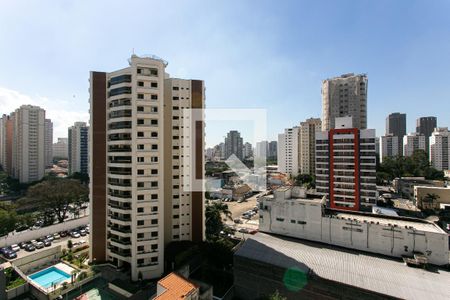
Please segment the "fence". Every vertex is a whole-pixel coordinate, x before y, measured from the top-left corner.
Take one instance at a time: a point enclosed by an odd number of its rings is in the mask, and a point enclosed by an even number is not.
[[[77,227],[87,225],[89,222],[89,216],[85,216],[80,218],[66,221],[62,223],[60,223],[45,227],[35,230],[20,232],[0,239],[0,247],[4,247],[19,243],[28,241],[61,231],[70,230]]]

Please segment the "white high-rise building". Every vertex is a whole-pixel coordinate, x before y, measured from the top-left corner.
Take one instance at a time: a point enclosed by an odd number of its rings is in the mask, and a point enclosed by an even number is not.
[[[299,143],[300,127],[297,126],[292,128],[287,128],[283,134],[278,134],[278,154],[277,152],[279,171],[283,173],[287,174],[291,176],[297,176],[299,173]]]
[[[323,80],[322,85],[322,130],[326,131],[335,128],[335,118],[351,116],[353,120],[352,128],[367,129],[367,102],[368,80],[367,75],[363,74],[356,75],[350,72],[339,77]]]
[[[166,61],[155,57],[140,57],[133,55],[129,61],[129,67],[110,73],[98,72],[91,72],[90,85],[90,99],[89,160],[91,215],[91,234],[90,261],[109,263],[117,267],[130,270],[132,280],[155,278],[160,277],[164,271],[164,250],[166,245],[173,241],[188,240],[198,242],[204,240],[204,201],[202,192],[190,191],[184,184],[183,168],[195,171],[195,179],[203,180],[204,168],[204,125],[199,120],[186,127],[186,118],[183,112],[187,109],[204,109],[204,81],[171,78],[165,73]],[[195,158],[194,162],[187,165],[182,160]],[[183,132],[187,129],[191,129],[189,137]],[[196,141],[192,146],[188,140]]]
[[[68,138],[58,138],[58,139],[57,143],[54,143],[53,146],[53,157],[61,159],[61,158],[66,159],[68,159]]]
[[[45,110],[37,106],[27,105],[23,105],[15,111],[13,118],[13,129],[12,169],[13,177],[17,178],[21,182],[30,182],[39,180],[44,176],[46,161],[45,150],[46,146],[45,139]]]
[[[299,166],[301,174],[306,174],[315,175],[315,139],[316,133],[321,131],[321,122],[320,118],[310,118],[305,121],[300,123],[299,142]]]
[[[89,128],[85,122],[75,122],[73,126],[69,127],[68,132],[68,151],[69,175],[76,173],[88,174],[88,134]],[[115,138],[110,137],[112,141]]]
[[[49,119],[45,119],[45,166],[48,167],[52,167],[53,165],[53,124],[51,120]]]
[[[243,155],[244,159],[247,159],[253,157],[253,149],[251,143],[247,142],[245,142],[243,146]]]
[[[450,170],[450,133],[447,127],[439,127],[435,128],[429,139],[429,147],[430,159],[432,166],[438,170]]]
[[[268,155],[268,142],[266,141],[262,141],[260,142],[256,142],[255,151],[255,158],[266,158]]]
[[[395,157],[399,155],[399,150],[398,145],[399,145],[398,141],[399,137],[394,135],[390,134],[391,135],[381,136],[379,140],[379,144],[380,162],[383,162],[384,157]]]
[[[403,155],[406,156],[410,156],[413,154],[415,150],[422,150],[426,151],[426,138],[425,136],[418,133],[413,132],[408,134],[403,137]]]

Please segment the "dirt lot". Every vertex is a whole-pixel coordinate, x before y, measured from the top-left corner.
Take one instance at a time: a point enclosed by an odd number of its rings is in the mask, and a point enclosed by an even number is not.
[[[253,216],[250,220],[244,219],[241,218],[243,213],[254,208],[257,204],[256,197],[265,193],[260,193],[249,198],[245,201],[240,203],[234,202],[227,202],[228,207],[232,214],[232,220],[227,219],[225,224],[232,226],[238,230],[241,228],[253,229],[257,229],[258,225],[259,215],[257,214]],[[243,224],[234,224],[233,220],[238,218],[242,220]]]

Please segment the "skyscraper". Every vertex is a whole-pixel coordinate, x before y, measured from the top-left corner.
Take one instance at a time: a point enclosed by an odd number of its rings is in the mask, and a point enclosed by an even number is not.
[[[356,75],[350,72],[339,77],[323,80],[322,85],[322,130],[325,131],[335,128],[335,117],[341,117],[352,116],[353,122],[352,128],[367,129],[367,102],[368,80],[367,75],[363,74]]]
[[[243,160],[243,140],[239,132],[235,130],[231,130],[233,131],[228,132],[224,142],[225,146],[225,159],[227,159],[233,154],[237,156],[240,160]]]
[[[249,142],[245,142],[247,143],[244,143],[243,148],[243,155],[244,159],[247,159],[253,157],[253,150],[252,146]]]
[[[285,129],[284,133],[278,135],[278,155],[277,153],[278,161],[279,171],[286,174],[290,176],[297,176],[299,173],[299,145],[300,127],[296,126],[294,127]]]
[[[267,158],[268,153],[268,149],[269,145],[267,141],[259,141],[261,142],[256,142],[255,151],[255,157],[256,159],[263,158]]]
[[[186,137],[183,132],[184,109],[196,108],[200,109],[204,107],[204,81],[171,78],[165,73],[166,61],[156,57],[140,57],[133,55],[129,61],[129,67],[110,73],[91,72],[90,85],[90,121],[89,166],[91,193],[91,235],[90,260],[98,262],[108,262],[118,267],[124,267],[130,270],[132,280],[161,277],[164,270],[164,247],[172,241],[188,240],[201,241],[204,236],[204,225],[203,192],[191,192],[183,183],[182,172],[184,168],[195,169],[195,179],[202,179],[204,174],[203,159],[204,150],[203,143],[204,125],[197,121],[189,126],[191,136]],[[193,163],[183,164],[183,156],[196,158]],[[186,141],[189,137],[196,141],[193,147]]]
[[[429,138],[437,126],[437,117],[429,116],[427,117],[422,117],[417,119],[416,122],[416,132],[425,136],[426,148],[427,153],[429,150]]]
[[[12,171],[12,158],[13,136],[13,117],[8,115],[3,115],[0,121],[0,163],[3,169],[7,174],[11,175]]]
[[[399,155],[403,155],[403,138],[406,134],[406,114],[397,112],[388,115],[386,119],[386,130],[385,134],[388,135],[397,136],[398,138],[398,143]]]
[[[426,145],[425,140],[426,140],[425,136],[418,133],[411,133],[409,134],[404,136],[403,139],[403,152],[404,156],[410,156],[417,150],[426,150]]]
[[[21,182],[30,182],[40,180],[44,175],[46,162],[45,151],[46,146],[45,141],[45,110],[37,106],[27,105],[23,105],[16,110],[13,116],[13,129],[12,164],[12,175]]]
[[[321,122],[320,118],[310,118],[305,121],[300,123],[299,142],[299,168],[301,174],[306,174],[315,175],[315,140],[316,132],[321,132]]]
[[[384,158],[389,157],[395,157],[399,155],[399,141],[398,143],[399,138],[398,136],[394,136],[391,134],[388,135],[380,137],[379,146],[380,162],[383,162]]]
[[[51,120],[49,119],[45,119],[45,137],[44,135],[45,142],[44,140],[45,146],[45,166],[48,167],[52,167],[53,165],[53,124]]]
[[[269,141],[268,148],[267,159],[272,160],[277,160],[277,141],[271,141],[270,143]]]
[[[68,155],[69,171],[68,169],[70,175],[77,172],[84,174],[88,174],[88,136],[89,128],[85,122],[75,122],[73,126],[69,127],[68,132]]]
[[[376,204],[376,164],[375,141],[375,129],[369,129],[361,130],[352,127],[351,117],[336,118],[336,128],[317,133],[316,138],[316,188],[317,192],[326,196],[330,207],[346,210],[370,210],[372,206]]]
[[[58,138],[58,139],[57,143],[54,143],[53,146],[53,156],[54,158],[63,159],[68,159],[68,138]]]
[[[429,140],[430,145],[429,149],[430,159],[432,166],[438,170],[450,170],[450,132],[447,127],[438,127],[434,129],[434,130]]]

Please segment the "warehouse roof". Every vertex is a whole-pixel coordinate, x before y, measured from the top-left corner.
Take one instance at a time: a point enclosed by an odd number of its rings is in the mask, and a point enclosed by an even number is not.
[[[307,272],[311,271],[316,275],[325,279],[398,298],[411,299],[450,299],[450,272],[440,269],[429,271],[422,269],[407,267],[402,261],[384,256],[346,249],[314,242],[259,233],[246,240],[234,255],[286,268],[296,267]]]

